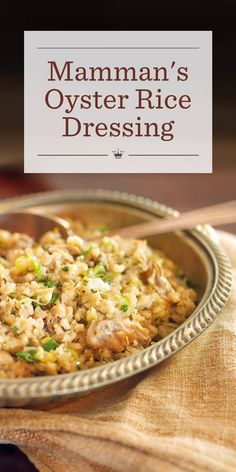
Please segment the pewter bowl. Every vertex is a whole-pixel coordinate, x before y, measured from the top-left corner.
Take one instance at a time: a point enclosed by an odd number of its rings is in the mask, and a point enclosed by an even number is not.
[[[191,342],[208,328],[220,313],[229,296],[231,285],[231,271],[229,262],[224,252],[217,242],[216,236],[211,227],[205,226],[193,230],[167,234],[151,237],[148,241],[151,246],[160,248],[172,259],[183,268],[186,274],[196,283],[198,294],[198,304],[192,315],[171,334],[147,348],[132,356],[101,366],[75,373],[17,379],[0,379],[0,406],[27,406],[78,397],[132,376],[158,364],[177,352]],[[45,214],[50,213],[62,217],[79,218],[85,222],[103,223],[113,229],[123,226],[138,223],[155,217],[178,216],[177,212],[158,203],[145,198],[123,193],[98,190],[65,190],[24,196],[8,200],[0,205],[0,212],[13,209],[31,208],[35,211]]]

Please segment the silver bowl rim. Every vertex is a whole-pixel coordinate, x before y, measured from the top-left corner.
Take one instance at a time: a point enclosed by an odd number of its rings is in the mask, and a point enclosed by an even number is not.
[[[195,310],[193,315],[168,336],[133,355],[107,364],[74,373],[61,374],[54,376],[42,376],[26,378],[8,379],[0,379],[0,398],[12,400],[19,400],[69,395],[74,393],[81,394],[118,382],[152,367],[158,364],[183,348],[205,331],[217,317],[223,308],[229,297],[232,284],[232,274],[230,262],[223,249],[212,237],[212,227],[198,226],[196,229],[189,231],[211,255],[216,268],[216,278],[210,295],[203,305]],[[40,205],[58,204],[58,198],[62,203],[62,198],[74,198],[74,200],[94,202],[99,201],[105,201],[111,203],[125,204],[161,216],[179,216],[177,211],[151,199],[122,192],[97,189],[73,189],[38,193],[12,198],[0,204],[0,212],[12,207],[27,208]]]

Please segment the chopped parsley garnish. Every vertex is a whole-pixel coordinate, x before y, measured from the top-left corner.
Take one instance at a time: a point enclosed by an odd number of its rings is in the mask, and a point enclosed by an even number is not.
[[[17,333],[18,329],[19,329],[16,325],[12,325],[12,329],[14,333]]]
[[[56,349],[59,345],[55,339],[53,338],[52,338],[47,341],[43,343],[42,342],[42,346],[45,351],[50,352],[52,350]]]
[[[28,349],[28,350],[20,352],[17,352],[16,355],[18,358],[29,363],[34,363],[38,361],[34,358],[34,357],[37,352],[37,349]]]

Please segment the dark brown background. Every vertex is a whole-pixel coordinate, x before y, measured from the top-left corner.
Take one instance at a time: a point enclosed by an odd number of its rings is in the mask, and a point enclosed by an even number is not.
[[[76,188],[97,187],[130,192],[156,199],[180,210],[185,210],[213,203],[225,201],[236,198],[236,167],[235,106],[236,102],[235,89],[236,64],[235,57],[236,44],[235,19],[232,9],[234,1],[213,2],[201,1],[155,2],[131,0],[116,0],[112,2],[82,2],[72,0],[66,5],[53,2],[28,3],[27,9],[22,7],[22,2],[15,6],[10,4],[2,6],[1,17],[2,34],[0,62],[0,198],[5,198],[25,193],[60,188]],[[214,42],[214,173],[210,175],[195,174],[167,175],[142,174],[124,175],[120,174],[88,175],[24,175],[22,166],[23,154],[23,30],[46,30],[107,30],[111,29],[122,30],[213,30]],[[35,470],[23,455],[13,446],[0,446],[0,470],[7,472],[29,472]],[[236,226],[227,227],[236,233]]]

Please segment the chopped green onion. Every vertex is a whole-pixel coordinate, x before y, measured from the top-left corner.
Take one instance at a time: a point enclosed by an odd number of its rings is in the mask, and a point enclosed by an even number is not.
[[[41,283],[45,285],[47,282],[47,278],[46,277],[42,277],[39,281],[39,283]]]
[[[63,271],[67,273],[68,271],[69,273],[69,267],[68,266],[64,266],[62,269]]]
[[[32,300],[32,304],[34,308],[39,307],[43,310],[45,310],[56,302],[59,296],[58,292],[53,292],[50,302],[46,304],[42,303],[39,302],[33,299]]]
[[[39,279],[43,278],[42,277],[42,264],[33,256],[29,254],[26,254],[19,257],[15,260],[15,265],[17,269],[18,273],[25,274],[30,271],[34,271],[38,278]]]
[[[32,304],[34,308],[40,307],[42,310],[46,310],[47,309],[47,305],[44,304],[36,301],[34,300],[32,300]]]
[[[103,280],[110,285],[112,284],[114,280],[114,276],[112,274],[108,273],[107,276],[106,274]]]
[[[44,307],[44,305],[40,304],[40,303],[33,300],[32,301],[33,308],[35,308],[39,307],[43,309]]]
[[[120,310],[123,312],[127,312],[129,307],[128,304],[123,304],[122,306],[121,304]]]
[[[77,370],[81,370],[81,365],[79,361],[77,361],[76,364],[76,368]]]
[[[43,343],[42,344],[43,349],[48,352],[57,348],[59,345],[55,339],[53,338],[51,338],[51,339]]]
[[[186,281],[186,285],[190,288],[194,288],[196,285],[191,279],[187,278]]]
[[[82,319],[78,322],[84,325],[85,327],[89,324],[88,323],[87,319]]]
[[[70,353],[73,359],[77,361],[78,361],[78,355],[76,351],[74,349],[67,347],[67,349]]]
[[[46,285],[48,288],[52,288],[53,287],[58,286],[58,282],[56,281],[48,281]]]
[[[29,363],[33,363],[38,362],[36,361],[38,360],[34,359],[34,355],[37,353],[37,349],[28,349],[28,350],[20,352],[16,352],[16,356],[20,359]]]
[[[112,247],[113,245],[113,244],[112,240],[107,240],[109,241],[102,241],[103,246],[108,247]]]
[[[26,256],[30,261],[32,267],[34,271],[38,278],[39,279],[43,278],[42,277],[42,264],[35,259],[35,258],[28,254],[26,254]]]
[[[102,226],[98,228],[98,231],[102,234],[107,234],[108,232],[108,228],[106,226]]]
[[[105,267],[103,265],[99,264],[97,264],[94,269],[94,273],[95,277],[102,277],[107,273]]]
[[[93,248],[92,244],[90,247],[89,245],[89,248],[81,252],[81,256],[85,256],[84,257],[88,255],[91,251]]]
[[[19,329],[16,325],[12,325],[12,329],[14,333],[17,333],[18,329]]]
[[[46,252],[47,251],[50,249],[51,245],[44,245],[43,248]]]
[[[57,300],[59,296],[58,292],[54,292],[52,295],[52,297],[49,303],[51,305],[55,304],[55,303]]]
[[[50,288],[51,288],[58,285],[58,282],[56,281],[48,280],[47,278],[43,278],[38,281],[47,287]]]

